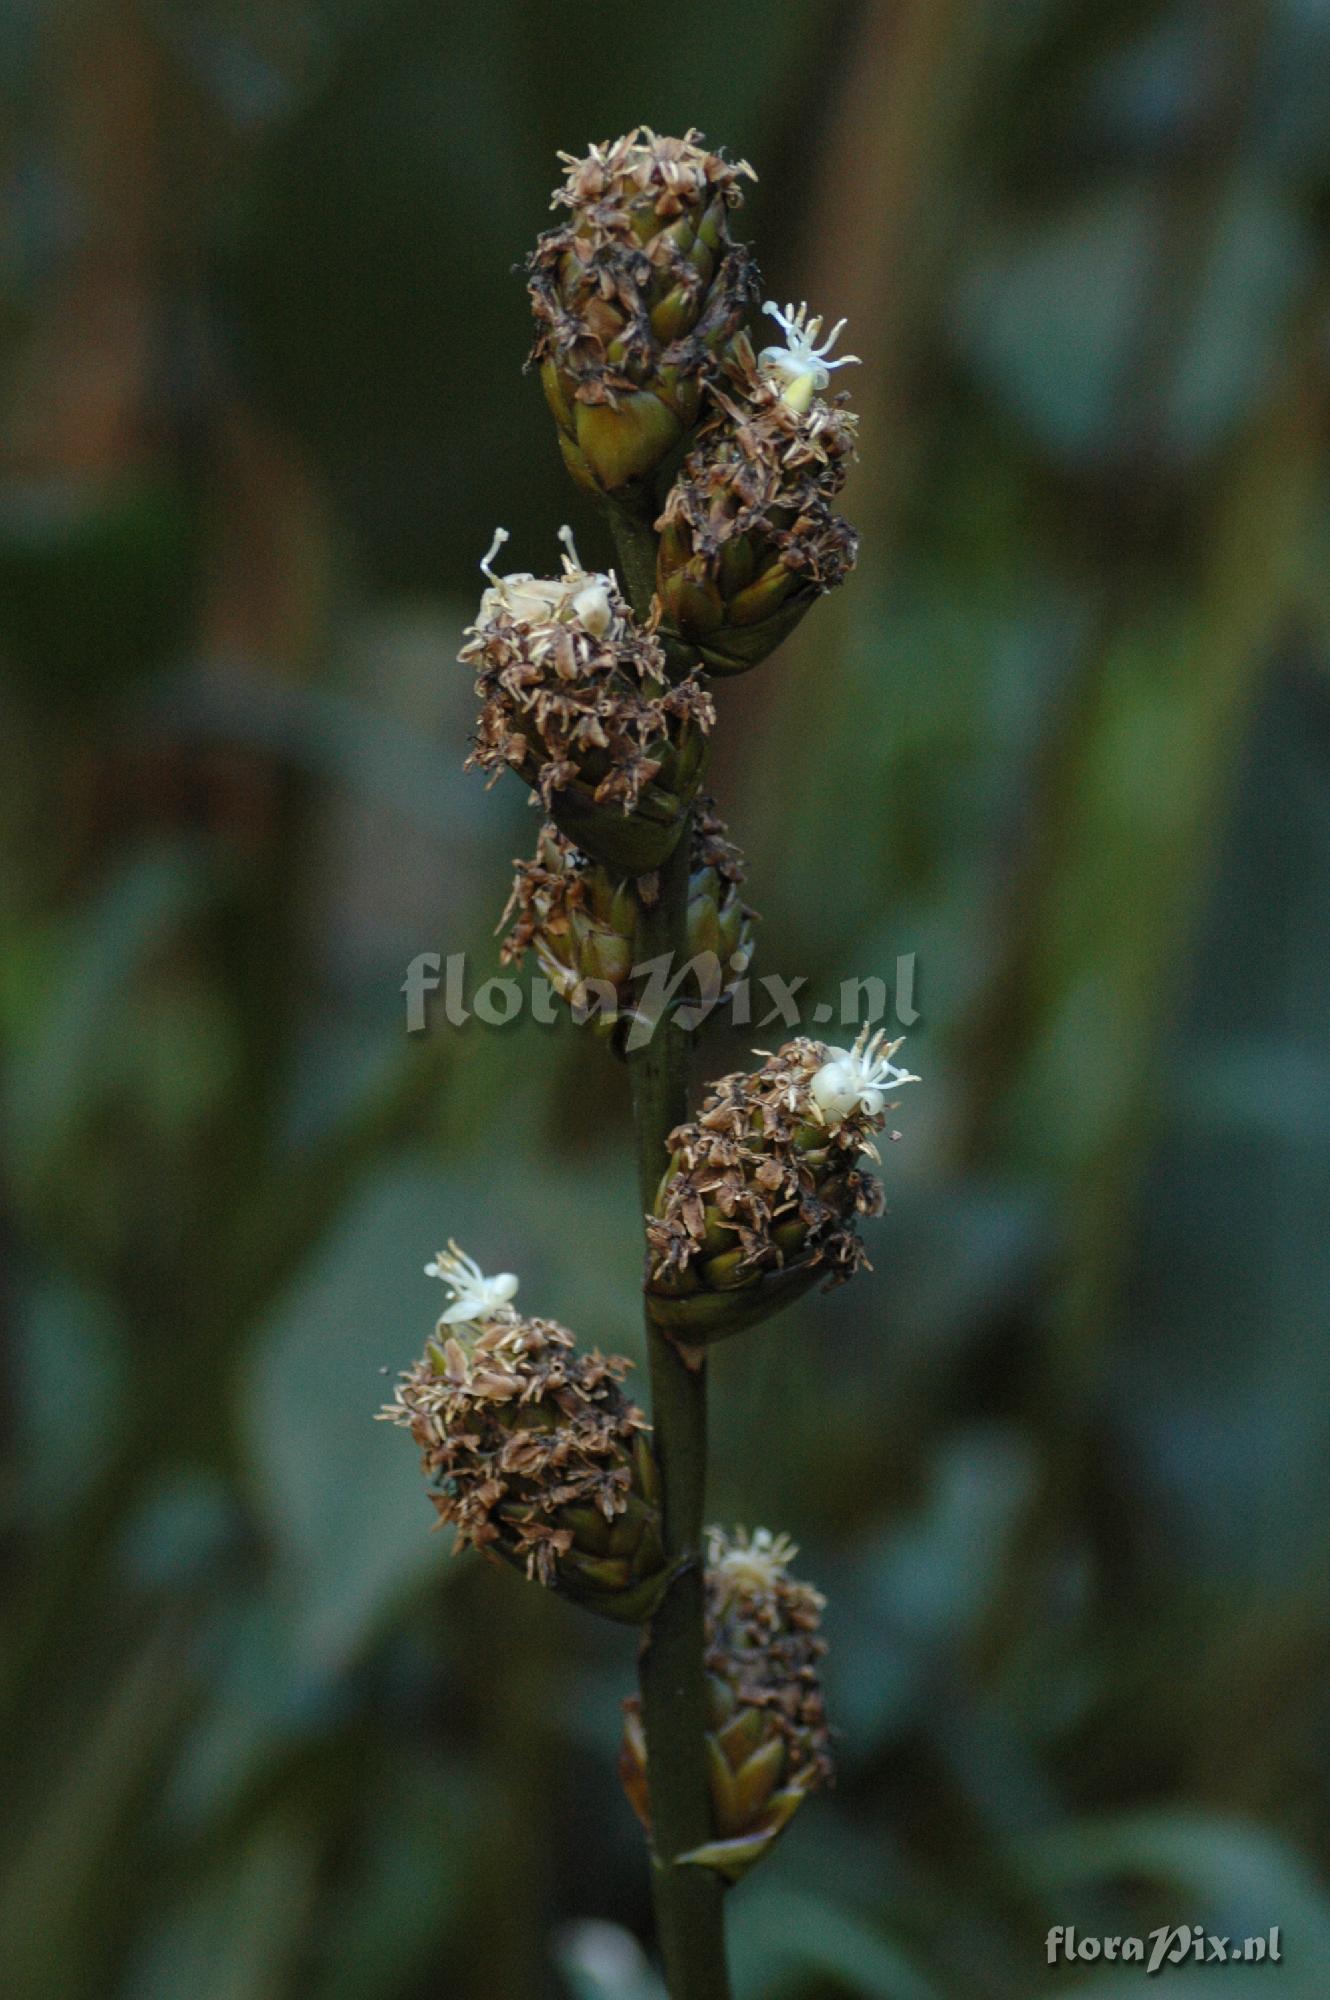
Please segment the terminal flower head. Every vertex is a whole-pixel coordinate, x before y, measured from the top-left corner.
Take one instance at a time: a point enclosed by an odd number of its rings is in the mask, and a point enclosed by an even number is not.
[[[903,1042],[903,1037],[888,1043],[885,1028],[871,1035],[866,1023],[851,1049],[829,1047],[826,1060],[810,1081],[810,1093],[828,1123],[839,1123],[855,1112],[871,1118],[879,1116],[885,1107],[889,1090],[921,1079],[897,1066],[892,1059]]]
[[[465,1254],[451,1238],[447,1250],[439,1252],[435,1260],[425,1266],[425,1275],[440,1279],[449,1290],[451,1298],[440,1318],[439,1325],[468,1325],[494,1316],[499,1310],[508,1306],[519,1289],[519,1278],[510,1272],[487,1278],[474,1260]]]
[[[566,175],[551,204],[563,214],[556,226],[542,234],[528,263],[530,297],[537,327],[533,353],[569,470],[592,493],[648,492],[656,470],[697,425],[706,386],[716,377],[755,297],[755,277],[748,251],[730,238],[730,221],[752,169],[708,150],[695,129],[675,138],[641,126],[578,157],[560,154]]]
[[[763,304],[763,312],[774,318],[785,337],[785,345],[765,348],[758,356],[758,367],[784,383],[783,400],[800,410],[807,409],[814,394],[828,388],[831,370],[860,361],[858,356],[846,355],[831,360],[830,353],[847,322],[839,320],[824,341],[820,339],[823,323],[820,316],[810,316],[806,302],[801,302],[797,309],[791,303],[782,308],[772,300]]]

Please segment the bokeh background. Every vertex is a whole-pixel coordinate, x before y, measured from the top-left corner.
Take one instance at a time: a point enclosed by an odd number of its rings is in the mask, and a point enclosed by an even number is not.
[[[1237,1936],[1282,1926],[1283,1966],[1169,1972],[1169,1992],[1323,2000],[1330,1974],[1327,1703],[1330,1468],[1330,926],[1330,4],[1325,0],[672,0],[667,8],[359,0],[18,0],[0,13],[0,936],[0,1272],[3,1573],[0,1984],[24,2000],[646,2000],[650,1921],[639,1839],[611,1769],[633,1642],[433,1538],[409,1440],[370,1419],[439,1309],[421,1266],[449,1233],[592,1341],[636,1352],[637,1228],[623,1071],[572,1026],[405,1030],[400,980],[417,951],[464,952],[487,978],[511,860],[534,843],[522,789],[462,776],[471,689],[454,656],[496,520],[517,568],[548,567],[560,520],[604,563],[604,527],[567,487],[534,379],[519,262],[544,217],[556,154],[633,125],[699,126],[761,172],[746,214],[770,291],[849,318],[864,452],[847,503],[864,536],[861,570],[768,666],[724,690],[715,789],[751,861],[761,969],[806,976],[811,1001],[917,954],[919,1015],[872,1278],[803,1305],[716,1358],[714,1516],[789,1529],[830,1598],[828,1683],[842,1774],[731,1906],[740,2000],[999,2000],[1154,1992],[1139,1970],[1044,1963],[1049,1925],[1113,1935],[1178,1921]],[[710,1035],[698,1077],[732,1068],[773,1031]]]

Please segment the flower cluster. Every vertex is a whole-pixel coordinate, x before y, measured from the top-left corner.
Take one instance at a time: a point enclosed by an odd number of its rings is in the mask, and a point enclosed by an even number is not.
[[[647,1443],[648,1421],[620,1387],[631,1366],[624,1358],[580,1351],[572,1334],[555,1321],[520,1315],[510,1302],[518,1286],[510,1274],[489,1280],[453,1245],[430,1268],[449,1288],[450,1300],[423,1357],[402,1375],[385,1416],[410,1431],[418,1446],[436,1513],[456,1528],[456,1549],[471,1546],[520,1567],[528,1576],[608,1616],[634,1622],[648,1615],[664,1583],[655,1468]]]
[[[747,250],[729,240],[728,218],[753,170],[705,149],[696,130],[674,139],[641,127],[579,158],[561,154],[567,174],[551,205],[570,211],[567,220],[542,235],[529,261],[529,289],[538,330],[533,352],[569,469],[580,484],[595,491],[615,492],[650,475],[697,420],[703,389],[754,301],[754,280]]]
[[[638,625],[611,575],[584,571],[568,538],[562,577],[496,576],[490,566],[498,542],[482,566],[489,582],[460,658],[474,669],[482,705],[471,763],[496,776],[510,767],[530,782],[561,829],[587,851],[635,873],[652,868],[668,855],[701,775],[707,734],[714,720],[714,706],[696,676],[670,684],[660,642]]]
[[[757,1072],[731,1074],[713,1085],[696,1120],[678,1127],[670,1136],[670,1160],[646,1231],[651,1254],[649,1300],[653,1316],[686,1344],[703,1344],[763,1319],[818,1279],[843,1283],[867,1262],[855,1225],[858,1217],[881,1212],[881,1186],[860,1164],[864,1154],[877,1159],[873,1138],[882,1129],[886,1084],[914,1081],[890,1061],[895,1048],[863,1035],[852,1050],[839,1050],[800,1036],[767,1056]]]
[[[732,1538],[715,1529],[710,1532],[706,1578],[706,1661],[710,1728],[708,1758],[715,1840],[679,1858],[690,1864],[712,1868],[737,1881],[770,1847],[809,1793],[830,1781],[833,1772],[818,1668],[827,1648],[818,1634],[824,1599],[814,1588],[791,1577],[788,1566],[799,1553],[787,1537],[760,1528],[750,1537],[740,1528]],[[637,1698],[625,1702],[625,1729],[619,1769],[627,1794],[649,1835],[651,1826],[646,1742]]]
[[[622,1047],[635,1010],[638,982],[633,978],[638,897],[632,886],[580,853],[550,822],[542,830],[534,859],[517,863],[513,889],[499,925],[514,920],[499,952],[504,964],[519,964],[529,948],[555,991],[573,1010]],[[704,1009],[724,1001],[751,960],[754,913],[743,901],[744,862],[710,800],[700,799],[693,811],[685,952],[694,965],[695,998]]]
[[[742,673],[761,661],[789,632],[817,597],[844,581],[857,557],[858,535],[831,507],[854,459],[857,425],[852,414],[812,393],[813,373],[789,374],[800,363],[785,350],[767,350],[756,364],[745,341],[724,387],[711,391],[716,413],[703,425],[659,517],[657,591],[664,631],[696,649],[713,673]]]
[[[755,352],[756,277],[749,253],[729,232],[751,168],[707,149],[695,129],[671,139],[642,126],[565,163],[556,224],[541,235],[527,265],[539,375],[570,474],[607,509],[631,602],[613,572],[586,569],[565,526],[558,574],[498,573],[502,528],[481,564],[484,591],[461,652],[481,703],[469,766],[521,776],[546,815],[533,858],[520,862],[499,927],[506,965],[532,952],[557,994],[631,1059],[640,1157],[664,1170],[647,1223],[646,1301],[654,1372],[659,1363],[658,1462],[644,1414],[624,1391],[629,1362],[582,1348],[559,1322],[520,1313],[514,1273],[487,1274],[453,1242],[425,1267],[448,1294],[434,1334],[382,1413],[414,1437],[436,1514],[467,1545],[608,1617],[657,1625],[640,1658],[657,1769],[684,1773],[677,1798],[659,1788],[655,1887],[663,1919],[682,1889],[674,1864],[707,1867],[737,1881],[832,1771],[819,1677],[821,1596],[790,1574],[797,1549],[768,1530],[710,1535],[705,1576],[705,1656],[699,1659],[696,1591],[670,1588],[702,1563],[689,1526],[700,1520],[704,1471],[694,1444],[700,1349],[765,1318],[817,1282],[842,1283],[866,1263],[858,1219],[880,1212],[883,1193],[869,1169],[896,1090],[913,1081],[882,1030],[843,1049],[801,1036],[711,1087],[694,1119],[686,1119],[683,1039],[743,978],[753,955],[743,859],[701,788],[715,709],[706,679],[753,668],[856,563],[857,535],[834,509],[856,454],[856,419],[830,390],[833,374],[854,361],[806,304],[764,305],[780,336]],[[637,1701],[626,1704],[623,1782],[651,1834],[646,1730]],[[704,1749],[711,1784],[711,1839],[700,1786],[687,1773]],[[688,964],[658,975],[682,936]],[[678,1927],[671,1916],[661,1935],[668,1967]],[[672,1492],[668,1537],[660,1510],[662,1477]],[[698,1743],[705,1668],[707,1743]]]

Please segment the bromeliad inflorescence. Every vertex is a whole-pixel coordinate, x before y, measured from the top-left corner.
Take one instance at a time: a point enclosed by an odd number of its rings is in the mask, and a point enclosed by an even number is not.
[[[743,899],[744,860],[700,785],[717,716],[710,681],[754,669],[855,565],[859,538],[835,509],[856,453],[856,421],[831,376],[854,361],[806,304],[763,307],[782,339],[761,345],[755,264],[730,229],[752,169],[707,149],[697,131],[672,139],[642,127],[565,162],[556,221],[527,260],[537,365],[569,472],[603,509],[619,555],[616,568],[588,568],[565,525],[555,574],[501,571],[502,527],[482,559],[480,606],[461,653],[481,703],[469,762],[493,778],[515,771],[543,812],[534,857],[520,862],[499,927],[505,964],[531,954],[577,1020],[590,1020],[629,1064],[645,1220],[644,1306],[653,1392],[651,1419],[625,1392],[629,1361],[583,1348],[559,1322],[518,1312],[515,1274],[488,1275],[454,1241],[425,1267],[448,1294],[434,1332],[384,1414],[415,1438],[435,1511],[466,1545],[593,1610],[643,1626],[638,1696],[627,1705],[621,1775],[651,1843],[660,1946],[671,2000],[716,2000],[726,1992],[721,1895],[763,1856],[831,1769],[820,1685],[822,1597],[792,1576],[793,1543],[768,1529],[702,1538],[707,1348],[762,1322],[816,1284],[842,1284],[867,1265],[859,1225],[883,1209],[878,1142],[897,1090],[918,1080],[896,1062],[900,1044],[865,1026],[849,1048],[799,1036],[712,1084],[689,1115],[688,1040],[751,962],[753,913]],[[666,1004],[648,1003],[649,972],[688,961]]]

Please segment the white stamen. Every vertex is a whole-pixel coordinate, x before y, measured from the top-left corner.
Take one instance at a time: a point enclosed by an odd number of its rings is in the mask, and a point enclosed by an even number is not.
[[[564,547],[563,565],[566,571],[585,574],[584,568],[577,553],[572,528],[567,524],[562,524],[557,531],[557,538]]]
[[[491,1317],[511,1302],[519,1287],[519,1279],[513,1273],[503,1273],[487,1278],[477,1264],[450,1238],[446,1251],[441,1251],[435,1260],[424,1267],[426,1276],[440,1278],[451,1294],[451,1300],[440,1317],[439,1326],[469,1324],[479,1319]]]
[[[498,586],[501,580],[495,576],[492,565],[500,550],[510,539],[509,531],[499,525],[495,531],[490,547],[480,564],[482,572],[493,585]]]

